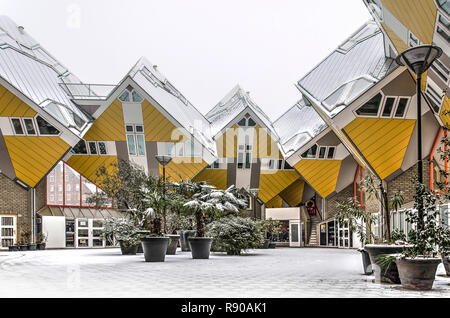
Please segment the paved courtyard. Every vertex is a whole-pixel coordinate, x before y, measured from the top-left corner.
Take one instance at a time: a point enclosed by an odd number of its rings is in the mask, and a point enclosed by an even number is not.
[[[406,291],[399,286],[373,284],[374,276],[362,276],[362,265],[360,253],[354,250],[330,249],[313,248],[254,250],[243,256],[228,256],[214,252],[209,260],[192,260],[189,252],[180,252],[174,256],[167,256],[165,263],[145,263],[142,253],[135,256],[122,256],[118,248],[106,249],[29,251],[27,252],[0,252],[0,297],[247,297],[425,297],[450,297],[450,278],[444,276],[444,267],[440,264],[433,291],[425,292]]]

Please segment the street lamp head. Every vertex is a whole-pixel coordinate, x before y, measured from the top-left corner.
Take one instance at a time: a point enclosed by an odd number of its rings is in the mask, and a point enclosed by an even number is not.
[[[255,197],[258,195],[259,189],[257,188],[250,188],[249,191],[252,196]]]
[[[160,156],[159,155],[155,156],[155,157],[159,164],[163,165],[161,166],[166,166],[172,159],[172,157],[170,156]]]
[[[413,47],[406,50],[396,57],[395,61],[398,65],[403,66],[407,66],[410,71],[419,76],[427,70],[437,57],[438,59],[442,54],[442,49],[439,47],[431,45],[421,45],[419,46]]]

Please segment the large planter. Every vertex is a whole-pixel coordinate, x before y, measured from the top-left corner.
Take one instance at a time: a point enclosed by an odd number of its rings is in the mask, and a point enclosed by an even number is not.
[[[22,245],[18,246],[20,251],[28,251],[29,249],[28,245]]]
[[[19,247],[16,245],[12,245],[8,247],[8,250],[11,251],[19,251]]]
[[[188,240],[189,237],[191,237],[195,236],[196,232],[195,230],[180,230],[182,231],[177,231],[177,234],[180,235],[180,241],[181,249],[183,252],[186,251],[191,251],[190,246]]]
[[[437,258],[417,258],[413,259],[409,258],[403,259],[397,259],[396,262],[398,269],[402,286],[409,289],[420,290],[431,290],[434,282],[437,268],[441,261],[441,259]]]
[[[31,244],[28,244],[28,249],[31,250],[36,250],[37,249],[37,245],[33,243],[29,243]]]
[[[37,243],[37,249],[40,250],[45,250],[46,246],[46,243]]]
[[[190,237],[188,239],[190,246],[192,254],[192,258],[195,259],[208,259],[210,254],[210,250],[213,239],[212,238],[204,237]]]
[[[369,253],[363,249],[359,249],[358,251],[361,252],[362,258],[363,268],[365,276],[366,275],[370,275],[373,273],[372,264],[370,258]]]
[[[405,245],[387,245],[369,244],[364,246],[364,250],[368,252],[370,259],[371,264],[375,274],[375,283],[383,283],[400,284],[400,280],[398,271],[395,262],[391,263],[388,268],[381,269],[379,263],[376,258],[381,255],[390,254],[394,254],[401,253]]]
[[[136,255],[138,249],[138,245],[134,245],[128,246],[130,245],[126,245],[122,242],[119,242],[122,254],[123,255]]]
[[[444,266],[446,273],[447,276],[450,276],[450,256],[448,255],[442,255],[442,262]]]
[[[166,255],[175,255],[176,253],[177,248],[179,239],[180,239],[180,235],[168,235],[168,236],[170,239],[169,243],[167,247],[167,250]]]
[[[167,249],[169,241],[169,237],[149,237],[145,238],[142,238],[141,241],[143,247],[145,262],[164,262]]]

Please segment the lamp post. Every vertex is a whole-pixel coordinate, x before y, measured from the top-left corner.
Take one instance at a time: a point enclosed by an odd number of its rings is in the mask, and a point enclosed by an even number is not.
[[[258,195],[259,189],[257,188],[250,188],[249,191],[253,198],[253,210],[254,220],[256,220],[256,199]]]
[[[416,75],[417,89],[416,87],[417,101],[417,145],[418,157],[417,161],[418,169],[418,182],[423,185],[423,173],[422,150],[422,142],[421,111],[421,86],[422,74],[429,68],[436,58],[440,57],[442,53],[442,49],[436,46],[430,45],[421,45],[406,50],[399,55],[397,57],[395,61],[398,65],[405,66],[413,73]],[[420,221],[418,225],[419,229],[423,229],[423,201],[420,197],[418,208],[418,215]]]
[[[157,156],[159,155],[155,156],[155,157],[159,164],[161,164],[163,167],[163,197],[164,203],[163,212],[164,232],[164,233],[168,232],[166,230],[166,199],[165,195],[166,191],[166,186],[165,169],[166,165],[172,160],[172,157],[170,156]]]

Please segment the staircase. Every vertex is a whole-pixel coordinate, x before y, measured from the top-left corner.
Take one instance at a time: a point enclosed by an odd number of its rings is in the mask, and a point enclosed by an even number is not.
[[[310,233],[308,243],[306,246],[311,247],[318,247],[320,246],[319,241],[319,233],[317,233],[318,224],[322,221],[321,220],[320,216],[316,214],[317,215],[314,215],[310,216],[310,220],[309,220],[311,225],[310,228]]]

